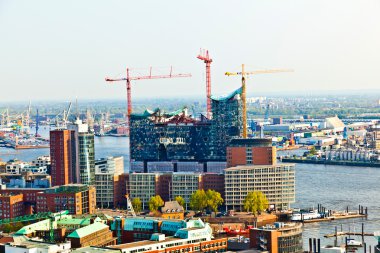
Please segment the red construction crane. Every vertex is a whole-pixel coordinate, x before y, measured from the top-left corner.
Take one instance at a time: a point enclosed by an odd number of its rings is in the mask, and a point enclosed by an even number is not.
[[[167,75],[152,75],[152,67],[150,67],[150,70],[149,75],[135,76],[130,76],[130,70],[128,67],[126,70],[126,77],[113,79],[111,78],[105,78],[105,81],[109,82],[122,81],[126,81],[127,95],[127,125],[129,129],[130,116],[132,112],[132,107],[131,86],[131,80],[155,79],[168,78],[191,77],[191,74],[173,74],[172,71],[172,66],[170,69],[170,73]]]
[[[210,119],[211,119],[212,115],[211,114],[211,81],[210,68],[212,61],[212,60],[209,56],[208,50],[201,49],[200,52],[200,54],[196,57],[199,59],[203,61],[206,65],[206,87],[207,105],[207,118]]]

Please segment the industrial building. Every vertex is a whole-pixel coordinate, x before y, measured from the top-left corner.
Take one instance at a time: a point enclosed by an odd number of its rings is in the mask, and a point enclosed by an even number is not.
[[[213,118],[208,119],[202,115],[200,119],[196,119],[190,116],[186,108],[169,113],[163,111],[159,109],[153,111],[147,110],[143,113],[139,114],[131,114],[130,146],[133,147],[131,150],[131,158],[133,162],[142,161],[145,171],[147,171],[147,162],[156,161],[191,161],[195,162],[204,161],[226,161],[226,145],[234,138],[240,137],[242,132],[242,115],[241,88],[226,96],[220,97],[211,97],[212,112]]]

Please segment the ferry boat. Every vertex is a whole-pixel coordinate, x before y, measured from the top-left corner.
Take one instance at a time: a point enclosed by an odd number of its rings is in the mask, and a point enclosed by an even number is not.
[[[315,210],[310,210],[309,212],[305,212],[293,213],[293,215],[291,217],[291,221],[299,221],[315,219],[321,218],[322,216],[319,212],[318,214],[318,210],[314,209]]]

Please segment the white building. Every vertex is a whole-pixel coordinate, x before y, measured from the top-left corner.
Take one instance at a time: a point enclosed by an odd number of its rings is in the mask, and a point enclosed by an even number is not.
[[[278,164],[276,165],[246,165],[229,168],[225,170],[225,203],[228,209],[234,209],[243,210],[244,201],[249,192],[260,191],[266,195],[270,205],[275,208],[280,209],[288,209],[291,203],[295,202],[295,164]]]
[[[57,243],[49,243],[40,241],[28,240],[24,240],[26,241],[9,243],[5,245],[5,253],[69,253],[71,248],[71,242]]]
[[[103,158],[99,160],[95,161],[95,176],[96,198],[97,206],[103,208],[110,208],[115,207],[114,199],[115,193],[115,186],[119,179],[119,175],[121,175],[124,171],[124,160],[122,156],[118,157],[111,157]]]
[[[200,173],[186,172],[179,172],[177,173],[173,173],[172,176],[172,187],[171,185],[172,192],[172,196],[173,200],[176,196],[181,196],[185,199],[186,209],[187,209],[190,202],[190,198],[193,193],[199,189],[200,189],[200,185],[202,181],[202,176]]]
[[[156,195],[156,188],[158,183],[159,175],[158,173],[133,173],[129,175],[129,187],[130,197],[133,201],[134,198],[140,198],[141,201],[144,209],[148,206],[148,203],[151,197]]]
[[[46,167],[51,165],[51,161],[50,156],[40,156],[38,157],[34,160],[31,161],[31,165],[39,167],[43,166],[47,166]]]

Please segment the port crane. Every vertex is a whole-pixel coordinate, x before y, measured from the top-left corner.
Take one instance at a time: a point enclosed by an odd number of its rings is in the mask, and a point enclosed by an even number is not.
[[[206,65],[206,87],[207,105],[207,118],[210,119],[211,119],[212,115],[211,114],[211,72],[210,74],[212,60],[209,55],[209,54],[208,50],[202,50],[201,48],[200,53],[197,57],[199,59],[203,61]]]
[[[131,76],[130,73],[131,69],[130,68],[126,68],[126,77],[118,78],[114,78],[116,79],[106,77],[104,81],[109,82],[126,81],[127,95],[127,126],[129,130],[130,119],[130,116],[132,112],[132,102],[131,85],[131,81],[134,80],[155,79],[170,78],[191,77],[191,74],[173,74],[173,70],[172,66],[170,69],[170,73],[167,75],[152,75],[152,67],[150,67],[149,75],[143,75]]]
[[[294,70],[290,69],[267,69],[263,70],[245,71],[245,66],[246,65],[242,64],[242,71],[240,72],[225,72],[226,77],[227,76],[241,76],[242,78],[242,93],[243,113],[243,138],[247,138],[247,115],[246,94],[246,77],[250,75],[265,74],[277,73],[286,72],[294,72]]]

